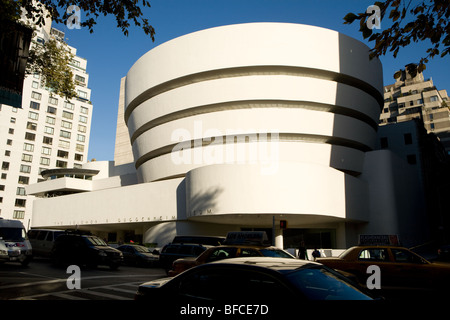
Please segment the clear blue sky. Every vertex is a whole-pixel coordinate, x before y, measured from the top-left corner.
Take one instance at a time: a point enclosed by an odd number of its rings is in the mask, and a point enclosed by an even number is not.
[[[70,30],[64,25],[53,25],[66,33],[68,44],[76,48],[79,56],[88,60],[89,86],[92,90],[91,98],[94,108],[88,159],[113,160],[120,80],[143,54],[162,43],[185,34],[213,27],[232,24],[254,22],[285,22],[312,25],[335,30],[359,40],[371,46],[358,32],[359,22],[349,25],[343,25],[343,17],[349,12],[364,12],[375,1],[353,0],[338,1],[334,0],[192,0],[150,0],[152,6],[144,10],[145,15],[156,30],[155,43],[141,29],[132,26],[127,37],[117,28],[113,17],[100,17],[92,35],[86,30]],[[425,44],[415,44],[400,52],[395,60],[390,54],[382,58],[385,85],[393,83],[393,73],[411,62],[417,62],[425,52]],[[450,92],[450,56],[443,58],[436,58],[429,63],[424,73],[426,78],[431,77],[438,89],[445,89]]]

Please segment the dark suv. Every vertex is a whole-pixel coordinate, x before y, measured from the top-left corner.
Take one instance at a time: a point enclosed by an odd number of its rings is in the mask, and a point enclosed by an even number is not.
[[[95,236],[80,234],[62,234],[55,241],[51,254],[52,261],[56,264],[63,265],[76,265],[81,266],[86,265],[91,267],[95,267],[99,265],[104,265],[108,266],[112,269],[117,269],[123,260],[123,255],[120,251],[109,246],[100,238]]]

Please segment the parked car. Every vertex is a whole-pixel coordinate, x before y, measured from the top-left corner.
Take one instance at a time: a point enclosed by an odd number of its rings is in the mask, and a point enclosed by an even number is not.
[[[253,245],[255,246],[237,245],[223,245],[215,247],[209,248],[197,257],[190,257],[178,259],[173,262],[172,269],[168,272],[169,276],[174,276],[192,267],[206,263],[220,260],[238,257],[278,257],[295,259],[295,257],[289,253],[281,249],[273,247],[261,246]]]
[[[112,269],[117,269],[123,260],[123,256],[122,252],[107,245],[101,238],[91,235],[72,233],[67,233],[69,234],[60,235],[55,241],[51,254],[51,259],[56,264],[86,266],[95,267],[99,265],[104,265],[108,266]]]
[[[141,284],[135,296],[135,300],[150,301],[154,304],[162,305],[166,303],[172,306],[168,311],[172,310],[179,314],[184,306],[217,306],[216,311],[224,313],[225,305],[244,306],[244,311],[248,313],[247,306],[252,306],[252,316],[257,312],[254,306],[266,306],[266,310],[277,319],[281,318],[279,311],[286,310],[292,315],[293,310],[298,313],[304,308],[308,308],[312,305],[300,304],[309,300],[373,300],[371,296],[349,280],[337,272],[318,263],[304,260],[285,258],[246,257],[228,259],[205,264],[190,269],[175,277],[156,280]],[[281,302],[277,306],[275,302]],[[240,310],[235,310],[237,314]]]
[[[124,263],[131,265],[140,266],[156,266],[159,261],[159,255],[154,254],[150,249],[144,246],[138,245],[126,244],[128,245],[122,245],[116,248],[123,253]]]
[[[171,268],[174,261],[180,258],[189,257],[196,257],[207,249],[211,247],[206,245],[199,244],[181,243],[171,243],[164,246],[159,256],[159,261],[160,267],[165,269],[167,274]]]
[[[317,262],[321,263],[331,268],[348,272],[355,275],[360,283],[364,285],[368,277],[367,268],[371,265],[377,265],[380,269],[382,286],[392,286],[422,288],[437,287],[446,286],[450,285],[450,265],[445,263],[430,262],[413,252],[404,247],[390,246],[356,246],[346,250],[338,258],[318,258]]]
[[[54,242],[57,237],[65,233],[66,232],[62,230],[46,229],[32,229],[28,231],[28,237],[33,249],[33,256],[50,257],[51,251],[53,247]]]
[[[32,258],[32,247],[28,239],[25,229],[21,221],[0,218],[0,263],[8,261],[21,263],[24,266],[28,265]]]

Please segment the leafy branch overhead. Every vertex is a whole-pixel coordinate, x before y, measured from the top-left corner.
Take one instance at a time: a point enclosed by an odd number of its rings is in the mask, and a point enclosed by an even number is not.
[[[150,7],[150,2],[145,0],[124,0],[120,1],[114,0],[106,0],[102,1],[96,0],[39,0],[38,4],[32,0],[18,0],[14,2],[25,11],[26,17],[38,26],[43,26],[45,17],[51,17],[53,22],[66,24],[72,13],[66,10],[71,6],[77,6],[84,16],[80,22],[80,27],[87,27],[92,34],[94,27],[97,23],[97,18],[101,15],[105,16],[110,15],[115,17],[117,25],[127,37],[128,30],[132,23],[143,30],[154,41],[155,30],[149,23],[148,19],[144,17],[141,7]],[[48,10],[44,11],[42,6]],[[0,0],[2,2],[6,0]]]
[[[407,71],[413,76],[425,69],[429,59],[436,57],[443,57],[450,54],[450,0],[427,0],[413,5],[411,0],[387,0],[373,3],[380,8],[381,26],[381,33],[367,27],[367,20],[373,18],[373,14],[369,12],[359,13],[348,13],[344,18],[344,24],[351,24],[359,19],[360,25],[360,31],[365,39],[375,43],[369,54],[371,59],[385,55],[388,50],[396,57],[400,49],[409,45],[413,42],[425,41],[429,41],[429,47],[419,61],[407,65]],[[386,27],[389,21],[390,26]]]
[[[3,32],[14,32],[16,24],[20,23],[34,29],[44,26],[49,17],[53,23],[66,23],[73,18],[73,14],[70,10],[71,6],[76,6],[80,13],[79,26],[88,28],[92,34],[99,16],[114,15],[118,27],[126,37],[131,24],[139,27],[154,41],[155,30],[144,16],[142,8],[151,6],[148,0],[102,0],[0,0],[0,24]],[[46,87],[51,91],[67,98],[75,97],[75,84],[72,71],[68,64],[73,58],[70,51],[64,43],[51,40],[43,44],[37,44],[30,49],[27,65],[26,74],[39,73],[41,76],[41,85]],[[21,16],[25,17],[27,22],[21,21]]]

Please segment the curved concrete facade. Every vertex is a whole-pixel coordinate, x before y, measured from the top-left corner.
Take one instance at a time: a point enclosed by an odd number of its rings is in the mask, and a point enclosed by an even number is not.
[[[227,231],[263,229],[271,233],[276,245],[298,247],[301,239],[309,240],[311,244],[342,248],[357,244],[359,234],[400,234],[400,228],[411,231],[406,221],[398,222],[401,216],[416,222],[421,206],[413,171],[404,160],[394,158],[392,152],[376,150],[379,113],[383,104],[381,63],[377,60],[368,60],[368,47],[356,40],[331,30],[303,25],[279,23],[253,23],[213,28],[186,35],[163,44],[141,57],[128,72],[119,104],[119,117],[123,118],[128,128],[133,158],[126,138],[119,141],[126,146],[124,155],[135,162],[118,166],[106,163],[92,182],[91,192],[35,200],[33,226],[66,228],[72,225],[109,234],[117,232],[117,239],[128,233],[139,235],[144,243],[156,243],[161,246],[180,234],[226,235]],[[289,228],[281,231],[276,223],[286,219]],[[92,162],[82,167],[86,169],[100,169],[100,164]]]
[[[132,67],[126,77],[125,102],[125,120],[129,129],[136,166],[141,182],[148,182],[183,177],[191,170],[213,164],[272,164],[278,168],[284,162],[320,164],[355,174],[361,173],[364,151],[373,150],[382,98],[382,72],[379,60],[368,61],[368,47],[358,41],[331,30],[303,25],[279,23],[253,23],[213,28],[186,35],[163,44],[144,55]]]

